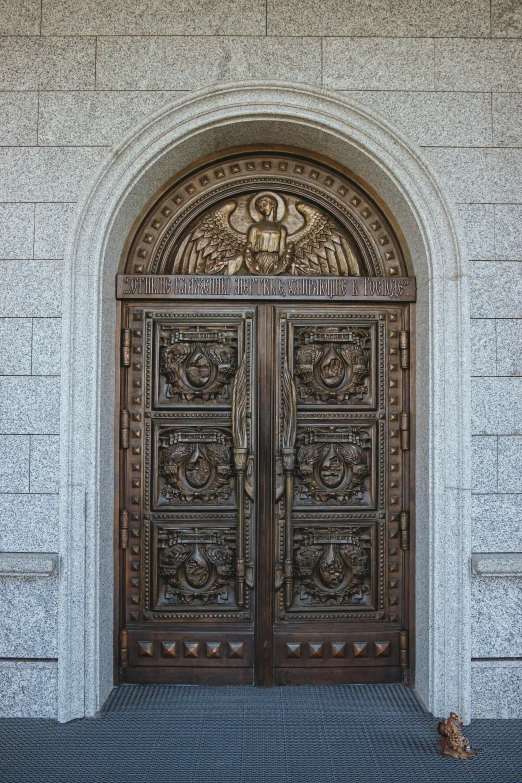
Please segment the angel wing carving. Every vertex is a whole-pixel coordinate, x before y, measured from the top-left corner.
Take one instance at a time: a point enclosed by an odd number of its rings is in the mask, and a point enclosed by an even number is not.
[[[235,274],[242,266],[247,237],[231,227],[229,220],[230,216],[235,210],[238,202],[232,201],[216,209],[204,218],[184,240],[176,255],[173,270],[174,274]]]
[[[288,238],[294,247],[291,273],[299,275],[342,276],[355,276],[360,275],[359,264],[347,241],[342,235],[335,224],[327,215],[317,208],[300,202],[295,208],[305,217],[306,223],[304,228]]]
[[[236,229],[230,222],[230,218],[237,208],[238,202],[234,200],[218,207],[204,217],[185,237],[176,253],[173,266],[173,274],[216,274],[233,275],[242,270],[258,275],[277,275],[285,273],[294,275],[317,276],[357,276],[361,274],[359,262],[348,241],[334,221],[318,207],[303,203],[296,203],[295,208],[305,220],[304,226],[291,235],[282,221],[278,220],[278,202],[274,195],[261,194],[255,201],[255,208],[260,217],[258,221],[246,226],[244,232]]]

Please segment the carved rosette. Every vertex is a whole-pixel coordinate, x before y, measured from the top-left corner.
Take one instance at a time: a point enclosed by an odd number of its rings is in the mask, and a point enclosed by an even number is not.
[[[295,601],[299,606],[314,605],[328,606],[368,604],[368,598],[370,591],[370,570],[371,536],[359,528],[343,529],[330,528],[322,530],[305,529],[296,531],[294,538],[294,585]]]
[[[370,397],[371,359],[371,339],[369,330],[351,327],[308,327],[296,329],[294,345],[294,369],[299,397],[303,402],[328,403],[332,402],[345,403],[354,400],[366,402]]]
[[[202,326],[190,327],[171,327],[163,325],[160,337],[160,371],[167,381],[166,398],[175,402],[216,401],[229,401],[231,396],[231,388],[237,365],[237,338],[235,330]]]
[[[207,503],[220,503],[228,501],[233,491],[232,438],[228,433],[217,429],[199,427],[172,429],[162,432],[159,438],[159,460],[158,473],[166,480],[160,494],[169,504],[198,502]]]
[[[229,606],[235,604],[234,583],[236,572],[235,531],[231,529],[221,530],[200,530],[196,528],[187,530],[169,530],[160,528],[158,535],[158,572],[160,583],[159,603],[171,605],[224,605]]]
[[[367,505],[370,501],[369,482],[371,475],[371,454],[372,440],[370,432],[365,427],[349,426],[348,427],[304,428],[298,432],[297,469],[297,476],[294,487],[296,498],[301,502],[315,502],[326,503],[330,501],[340,504],[349,502]]]

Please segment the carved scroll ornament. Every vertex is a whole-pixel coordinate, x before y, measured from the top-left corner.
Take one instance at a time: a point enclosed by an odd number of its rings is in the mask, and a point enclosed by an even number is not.
[[[368,581],[371,544],[369,535],[362,533],[359,529],[341,530],[332,528],[325,530],[315,530],[306,529],[296,534],[294,541],[294,575],[294,590],[300,603],[324,605],[359,605],[369,593]]]
[[[294,365],[299,395],[304,401],[345,403],[354,398],[361,400],[368,396],[371,367],[371,338],[368,330],[355,328],[319,327],[298,329],[295,336]]]
[[[206,402],[216,400],[229,400],[230,390],[237,363],[237,348],[235,344],[235,335],[224,329],[198,327],[192,328],[163,329],[161,337],[160,360],[160,369],[168,383],[167,397],[180,402],[190,402],[198,399]]]
[[[296,495],[301,500],[307,501],[345,503],[353,499],[362,502],[368,490],[368,479],[371,474],[369,454],[371,450],[371,438],[367,431],[357,427],[332,427],[328,428],[305,428],[298,435],[299,448],[297,454],[297,478],[295,488]]]
[[[233,492],[232,446],[230,436],[220,430],[205,428],[181,428],[167,431],[160,437],[158,473],[166,479],[161,494],[170,503],[201,501],[205,503],[227,501]]]
[[[203,605],[228,603],[232,597],[235,572],[234,531],[230,530],[160,530],[158,538],[158,572],[163,584],[163,599],[170,604],[198,604]]]

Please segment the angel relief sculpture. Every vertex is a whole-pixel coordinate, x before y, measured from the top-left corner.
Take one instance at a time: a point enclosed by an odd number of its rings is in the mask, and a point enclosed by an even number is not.
[[[249,197],[243,196],[223,204],[205,215],[184,237],[175,255],[173,267],[173,274],[209,274],[232,275],[240,273],[258,275],[357,276],[361,274],[360,264],[347,238],[332,218],[315,205],[299,201],[292,196],[284,197],[274,192],[262,192]]]

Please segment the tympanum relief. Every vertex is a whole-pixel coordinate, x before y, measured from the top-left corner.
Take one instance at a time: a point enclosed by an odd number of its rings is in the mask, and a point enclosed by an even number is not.
[[[183,238],[175,256],[173,267],[173,274],[206,274],[299,275],[344,276],[361,274],[360,263],[347,233],[321,208],[287,193],[266,191],[238,197],[221,204],[196,221]]]

